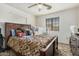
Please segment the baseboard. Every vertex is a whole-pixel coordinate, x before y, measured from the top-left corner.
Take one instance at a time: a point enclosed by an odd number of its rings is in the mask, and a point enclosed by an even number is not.
[[[60,43],[61,44],[70,45],[68,43],[58,42],[58,45]]]

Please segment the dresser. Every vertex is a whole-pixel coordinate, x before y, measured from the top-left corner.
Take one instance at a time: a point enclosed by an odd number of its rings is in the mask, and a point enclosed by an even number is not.
[[[72,54],[75,56],[79,56],[79,36],[75,34],[76,35],[71,35],[70,39],[69,43],[70,41],[70,46]]]

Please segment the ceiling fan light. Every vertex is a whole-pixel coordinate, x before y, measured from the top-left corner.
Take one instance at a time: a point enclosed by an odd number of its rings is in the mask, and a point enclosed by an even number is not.
[[[42,5],[40,4],[38,4],[38,11],[41,11],[42,9]]]
[[[40,8],[41,10],[42,7],[41,3],[40,5],[39,3],[38,8]]]

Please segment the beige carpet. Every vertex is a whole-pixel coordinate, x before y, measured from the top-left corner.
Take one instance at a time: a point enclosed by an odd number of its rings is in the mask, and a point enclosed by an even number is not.
[[[71,53],[69,45],[60,43],[58,45],[58,55],[56,56],[72,56],[72,53]],[[16,54],[11,50],[7,50],[4,52],[0,52],[0,56],[16,56]]]
[[[61,56],[72,56],[72,54],[70,50],[70,46],[67,44],[59,43],[58,46],[58,55]]]

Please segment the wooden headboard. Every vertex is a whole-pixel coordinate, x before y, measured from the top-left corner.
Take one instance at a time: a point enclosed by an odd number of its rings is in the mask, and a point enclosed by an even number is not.
[[[7,42],[8,40],[8,38],[10,34],[10,30],[13,29],[22,28],[23,30],[23,28],[27,29],[31,29],[31,25],[23,24],[11,23],[5,23],[5,37]]]

